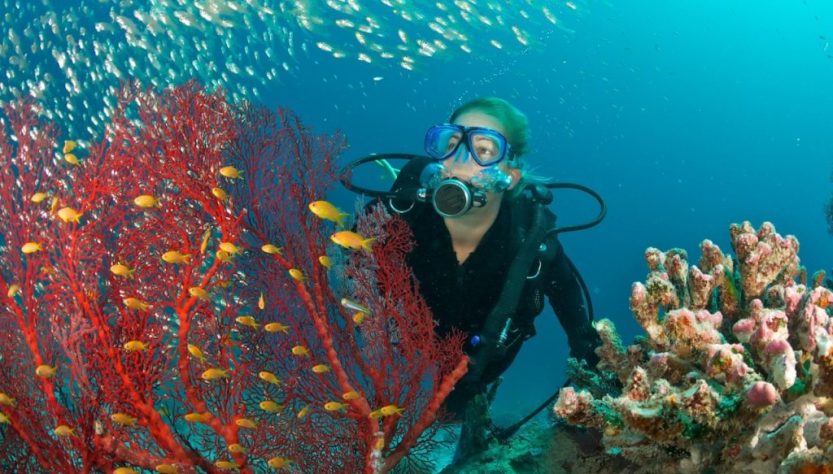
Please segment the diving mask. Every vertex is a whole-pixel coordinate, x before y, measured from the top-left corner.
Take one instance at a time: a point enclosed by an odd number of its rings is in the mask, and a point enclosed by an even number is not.
[[[430,127],[425,136],[425,149],[428,155],[435,160],[442,161],[454,156],[458,151],[461,144],[465,146],[476,163],[483,167],[489,167],[497,164],[507,157],[512,158],[511,147],[504,135],[493,129],[482,127],[467,127],[455,124],[444,123]]]

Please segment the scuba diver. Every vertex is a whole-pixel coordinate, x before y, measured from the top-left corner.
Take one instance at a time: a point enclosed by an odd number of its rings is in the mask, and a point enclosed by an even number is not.
[[[349,165],[341,177],[347,189],[383,198],[389,210],[397,213],[410,224],[416,244],[407,259],[438,325],[436,331],[441,337],[456,328],[468,335],[464,350],[471,358],[469,371],[445,400],[446,411],[463,424],[455,458],[460,460],[485,448],[489,429],[500,440],[500,433],[488,419],[488,409],[500,375],[509,367],[526,340],[535,335],[534,318],[543,311],[546,295],[566,334],[572,357],[585,360],[593,368],[598,360],[594,350],[601,342],[592,324],[592,308],[585,284],[557,238],[557,233],[596,225],[604,216],[604,203],[595,192],[574,184],[548,185],[531,174],[523,157],[528,147],[528,122],[526,116],[504,99],[489,97],[472,100],[456,109],[447,122],[430,127],[424,139],[427,157],[391,154],[370,156]],[[598,218],[589,224],[555,229],[555,215],[546,207],[552,200],[551,187],[563,187],[583,190],[598,199],[602,210]],[[389,158],[409,158],[389,192],[373,192],[354,185],[346,177],[357,165]],[[506,439],[520,426],[502,432]]]

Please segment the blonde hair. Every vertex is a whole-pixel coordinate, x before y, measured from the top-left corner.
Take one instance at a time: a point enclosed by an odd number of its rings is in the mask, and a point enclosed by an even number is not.
[[[532,174],[531,168],[523,156],[528,152],[530,132],[527,116],[516,107],[505,100],[497,97],[482,97],[467,102],[455,109],[448,120],[452,123],[458,118],[466,113],[477,112],[487,115],[500,123],[506,133],[506,138],[511,148],[512,155],[507,163],[510,168],[518,169],[520,173],[520,181],[508,195],[514,197],[520,194],[530,184],[547,181],[546,178]]]

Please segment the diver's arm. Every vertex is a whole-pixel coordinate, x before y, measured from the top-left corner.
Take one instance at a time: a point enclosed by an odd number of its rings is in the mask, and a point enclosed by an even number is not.
[[[585,360],[594,367],[598,359],[594,350],[601,342],[597,333],[591,324],[581,287],[563,248],[557,241],[558,249],[544,276],[544,285],[545,291],[562,327],[565,331],[570,349],[570,356]]]
[[[391,190],[396,190],[408,187],[420,187],[420,175],[424,167],[433,160],[427,157],[417,157],[408,161],[399,171],[396,179],[391,187]]]

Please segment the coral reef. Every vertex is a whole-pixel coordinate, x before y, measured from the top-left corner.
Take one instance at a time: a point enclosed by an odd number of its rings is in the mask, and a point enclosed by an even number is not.
[[[823,472],[833,460],[833,339],[829,307],[833,293],[822,285],[824,274],[816,274],[809,282],[799,264],[797,239],[779,235],[772,224],[766,222],[757,230],[747,222],[730,227],[731,244],[736,256],[733,260],[708,239],[701,244],[699,265],[689,266],[686,251],[675,249],[664,252],[650,247],[645,255],[650,272],[645,283],[633,283],[629,307],[646,334],[625,348],[609,319],[595,324],[604,344],[596,350],[601,359],[596,370],[621,381],[621,393],[604,393],[591,385],[563,388],[553,412],[568,423],[600,429],[606,451],[660,472]]]
[[[525,425],[506,443],[493,442],[487,449],[460,462],[455,463],[443,469],[440,474],[576,474],[580,473],[607,474],[645,474],[646,471],[619,456],[606,453],[601,447],[601,436],[597,431],[572,427],[561,423],[552,424],[533,421]]]
[[[411,243],[408,225],[377,208],[355,223],[364,246],[341,249],[331,239],[342,216],[312,214],[307,205],[324,198],[335,181],[334,160],[345,144],[341,136],[317,136],[287,110],[273,112],[245,104],[230,104],[220,92],[208,93],[193,82],[161,92],[126,85],[102,140],[93,144],[77,136],[60,144],[58,127],[39,118],[37,105],[26,101],[8,105],[0,122],[0,280],[0,465],[2,472],[163,472],[387,472],[403,459],[428,448],[442,402],[468,367],[460,334],[441,339],[434,334],[431,312],[420,296],[404,257]]]

